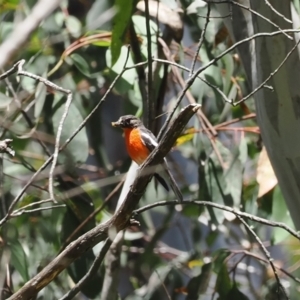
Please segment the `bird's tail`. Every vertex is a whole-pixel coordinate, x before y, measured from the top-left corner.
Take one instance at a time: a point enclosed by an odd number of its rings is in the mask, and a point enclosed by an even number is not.
[[[161,177],[158,173],[154,173],[154,176],[163,187],[168,191],[169,191],[169,188],[166,182],[163,177]]]
[[[169,170],[166,160],[165,160],[163,164],[163,167],[165,172],[169,179],[170,183],[170,185],[179,202],[182,202],[183,200],[183,196],[180,190],[179,189],[177,184],[173,176]]]

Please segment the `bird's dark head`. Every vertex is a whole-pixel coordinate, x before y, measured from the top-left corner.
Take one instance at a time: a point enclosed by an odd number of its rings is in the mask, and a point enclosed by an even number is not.
[[[126,116],[122,116],[117,120],[119,121],[113,122],[111,123],[113,127],[119,127],[123,129],[130,128],[135,128],[142,124],[141,120],[138,118],[132,115],[124,115]]]

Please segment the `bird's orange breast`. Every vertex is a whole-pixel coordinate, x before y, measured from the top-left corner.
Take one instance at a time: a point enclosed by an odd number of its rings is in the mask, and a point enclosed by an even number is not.
[[[150,152],[146,146],[142,141],[139,129],[134,128],[132,129],[125,128],[124,131],[127,151],[132,160],[134,161],[139,165],[141,165],[147,158]]]

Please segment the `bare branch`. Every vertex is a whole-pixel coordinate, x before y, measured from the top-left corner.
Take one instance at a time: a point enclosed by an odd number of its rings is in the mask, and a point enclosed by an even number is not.
[[[103,246],[99,252],[93,263],[90,268],[87,274],[78,282],[75,285],[68,293],[63,296],[60,300],[68,300],[73,299],[76,294],[80,291],[87,281],[93,277],[97,272],[108,250],[112,243],[111,239],[106,239]]]
[[[293,40],[293,38],[286,33],[285,30],[281,29],[278,25],[268,18],[267,18],[261,14],[247,6],[244,5],[238,2],[231,0],[212,1],[210,0],[202,0],[208,3],[218,4],[227,3],[238,6],[239,7],[248,11],[257,16],[261,18],[272,25],[276,28],[281,31],[282,35],[283,34],[289,39]]]
[[[214,64],[224,56],[229,53],[236,48],[244,43],[249,42],[254,39],[261,37],[271,37],[282,34],[282,32],[286,33],[296,33],[300,32],[299,28],[298,30],[290,29],[285,29],[287,30],[280,31],[276,31],[269,33],[258,33],[237,42],[217,56],[205,65],[199,68],[186,82],[185,86],[181,91],[177,99],[175,107],[173,111],[169,114],[167,119],[160,131],[158,135],[158,139],[159,139],[163,136],[166,131],[173,116],[176,108],[179,106],[187,91],[191,86],[199,74],[209,67]]]
[[[7,139],[0,141],[0,153],[6,153],[13,157],[14,155],[15,157],[15,151],[12,149],[11,144],[13,140],[11,139]]]
[[[114,240],[109,250],[105,259],[105,272],[100,299],[102,300],[113,299],[118,299],[118,289],[120,269],[121,265],[120,262],[121,258],[122,246],[124,239],[124,231],[120,231]]]
[[[195,66],[199,53],[200,50],[204,41],[205,35],[209,21],[210,21],[210,12],[211,10],[210,3],[207,3],[207,10],[206,21],[203,29],[201,33],[200,39],[198,44],[197,49],[194,56],[191,67],[189,75],[190,78],[193,74]]]
[[[4,67],[7,62],[14,56],[17,51],[22,51],[22,45],[27,42],[29,38],[32,33],[47,16],[60,5],[61,1],[59,0],[50,0],[52,1],[44,0],[39,0],[33,8],[30,14],[20,23],[16,26],[10,36],[1,44],[0,49],[0,70]]]
[[[259,90],[262,88],[264,88],[267,82],[278,72],[288,59],[291,55],[297,48],[300,43],[300,40],[298,40],[279,65],[273,72],[269,74],[269,75],[262,83],[246,96],[244,97],[240,100],[236,102],[233,102],[232,105],[235,106],[247,100],[248,99]]]
[[[289,19],[287,18],[282,14],[276,10],[268,0],[264,0],[267,6],[269,6],[272,11],[276,14],[281,17],[287,22],[292,24],[293,22]]]
[[[192,204],[212,207],[233,213],[234,215],[249,219],[256,222],[272,227],[276,227],[281,228],[285,230],[293,236],[299,240],[300,240],[300,232],[298,232],[294,230],[285,224],[280,222],[276,222],[272,221],[262,218],[240,211],[235,208],[230,207],[207,201],[187,200],[181,203],[182,205],[187,204]],[[147,205],[138,209],[133,212],[134,215],[139,214],[150,209],[155,207],[162,206],[175,205],[179,203],[175,200],[171,200],[169,201],[162,201]]]
[[[281,282],[276,269],[273,262],[273,258],[271,258],[271,256],[269,252],[264,245],[260,239],[254,231],[241,216],[237,215],[236,216],[243,224],[246,228],[253,236],[260,246],[266,257],[272,269],[278,285],[278,292],[277,290],[278,295],[278,299],[280,299],[279,293],[281,288],[286,299],[289,299],[289,297],[288,297],[285,289]]]
[[[13,217],[19,216],[25,214],[25,213],[29,213],[29,214],[34,212],[47,210],[51,210],[57,208],[63,208],[67,206],[64,204],[59,204],[57,205],[56,205],[44,207],[37,208],[29,210],[24,209],[20,210],[17,212],[12,214]],[[53,201],[52,198],[51,201]]]
[[[146,96],[146,101],[147,107],[143,107],[147,114],[148,113],[145,120],[146,122],[145,124],[148,128],[150,123],[151,124],[153,118],[154,108],[153,94],[152,87],[153,80],[152,67],[152,40],[150,26],[149,4],[149,0],[145,0],[145,21],[146,25],[147,41],[147,45],[148,65],[148,74],[147,78],[148,88],[148,92]]]

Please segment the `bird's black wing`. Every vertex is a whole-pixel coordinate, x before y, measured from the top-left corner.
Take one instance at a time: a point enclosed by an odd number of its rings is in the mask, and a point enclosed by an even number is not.
[[[146,145],[150,152],[152,152],[158,145],[157,139],[151,131],[144,127],[140,128],[141,132],[141,138],[144,144]],[[171,187],[176,196],[180,203],[181,202],[183,201],[183,197],[182,194],[179,189],[174,178],[169,170],[167,162],[168,161],[164,158],[163,168],[168,178],[169,178]],[[165,181],[159,174],[155,173],[154,175],[160,183],[164,186],[167,191],[169,191],[168,185]]]
[[[149,130],[147,128],[143,127],[144,128],[140,128],[141,136],[141,138],[144,144],[149,150],[151,153],[158,145],[158,143],[156,138],[153,133]]]

